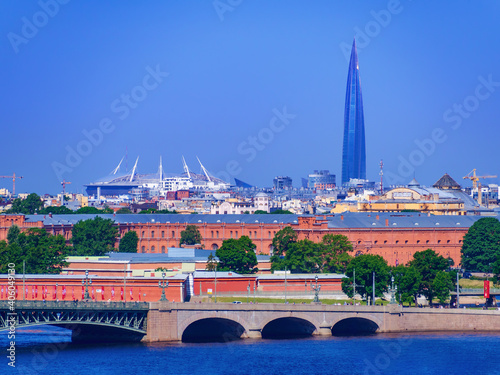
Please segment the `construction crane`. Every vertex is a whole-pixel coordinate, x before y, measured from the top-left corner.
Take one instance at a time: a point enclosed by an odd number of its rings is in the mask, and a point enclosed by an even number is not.
[[[63,188],[63,198],[65,194],[65,189],[66,185],[71,184],[71,182],[63,180],[61,183],[61,184]]]
[[[478,179],[484,178],[482,179],[491,178],[495,178],[498,176],[494,175],[489,175],[477,176],[476,173],[476,169],[474,169],[465,176],[462,178],[471,180],[473,185],[473,191],[476,190],[478,191],[478,201],[479,205],[482,205],[482,199],[481,184]]]
[[[14,172],[12,176],[0,176],[0,178],[12,178],[13,182],[13,194],[15,197],[15,183],[16,179],[21,179],[24,177],[22,176],[16,176],[16,175]]]

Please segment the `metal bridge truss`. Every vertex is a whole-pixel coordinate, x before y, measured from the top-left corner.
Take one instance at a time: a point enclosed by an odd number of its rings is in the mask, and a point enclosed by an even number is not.
[[[16,301],[14,309],[10,309],[7,305],[6,301],[0,301],[0,331],[9,329],[14,319],[16,327],[45,324],[60,325],[88,324],[119,328],[146,334],[148,306],[144,306],[131,303],[124,304],[120,303],[111,304],[107,303],[94,303],[96,302],[74,304],[67,302],[52,302],[44,303],[38,302]]]

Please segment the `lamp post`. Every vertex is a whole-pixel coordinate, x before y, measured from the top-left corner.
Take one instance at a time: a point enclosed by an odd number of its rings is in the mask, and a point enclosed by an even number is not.
[[[318,286],[318,277],[316,274],[315,279],[315,284],[314,288],[311,284],[311,288],[315,293],[315,295],[313,301],[315,303],[320,303],[319,296],[319,292],[321,288],[321,285]]]
[[[166,274],[162,272],[162,276],[163,280],[160,280],[158,283],[160,288],[162,288],[162,292],[161,297],[159,301],[162,302],[168,302],[168,299],[166,298],[165,289],[168,288],[169,284],[169,282],[167,281],[165,281]]]
[[[287,302],[287,268],[285,265],[285,288],[284,292],[285,296],[285,305]]]
[[[249,299],[250,287],[250,283],[249,281],[247,288],[247,303],[249,303]]]
[[[56,292],[55,293],[56,301],[58,301],[58,296],[57,298],[58,292],[58,283],[56,283]]]
[[[397,292],[397,285],[395,290],[394,283],[394,276],[391,276],[391,295],[390,304],[396,304],[395,295],[396,290]]]
[[[85,272],[85,278],[86,279],[82,280],[82,285],[86,286],[85,287],[85,290],[84,299],[87,300],[90,298],[88,287],[92,284],[92,280],[89,277],[89,273],[87,269]]]

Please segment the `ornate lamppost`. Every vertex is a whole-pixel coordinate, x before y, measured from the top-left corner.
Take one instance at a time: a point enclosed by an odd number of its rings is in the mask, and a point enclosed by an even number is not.
[[[90,297],[89,293],[88,288],[92,283],[92,281],[89,277],[89,274],[87,269],[85,272],[85,278],[86,279],[82,280],[82,285],[84,285],[85,286],[85,290],[84,299],[89,299]]]
[[[167,281],[165,281],[166,274],[164,273],[162,273],[163,282],[161,279],[159,282],[159,287],[162,288],[162,292],[161,297],[159,301],[164,302],[168,302],[168,301],[167,297],[166,299],[165,288],[168,288],[169,284],[169,282]]]
[[[391,285],[390,296],[391,294],[390,304],[397,304],[396,300],[395,299],[395,295],[397,291],[397,285],[395,288],[394,283],[394,276],[391,276]]]
[[[318,286],[318,277],[316,274],[315,279],[315,286],[312,286],[311,284],[311,288],[315,293],[315,295],[313,301],[315,303],[320,303],[319,296],[319,292],[321,288],[321,285]]]

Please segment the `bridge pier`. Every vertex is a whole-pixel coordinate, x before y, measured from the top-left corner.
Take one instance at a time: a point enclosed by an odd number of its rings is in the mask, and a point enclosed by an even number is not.
[[[262,331],[260,328],[256,327],[250,327],[247,333],[249,339],[262,339]]]
[[[330,325],[325,321],[323,321],[320,326],[318,330],[318,335],[321,336],[332,336],[332,331]]]

